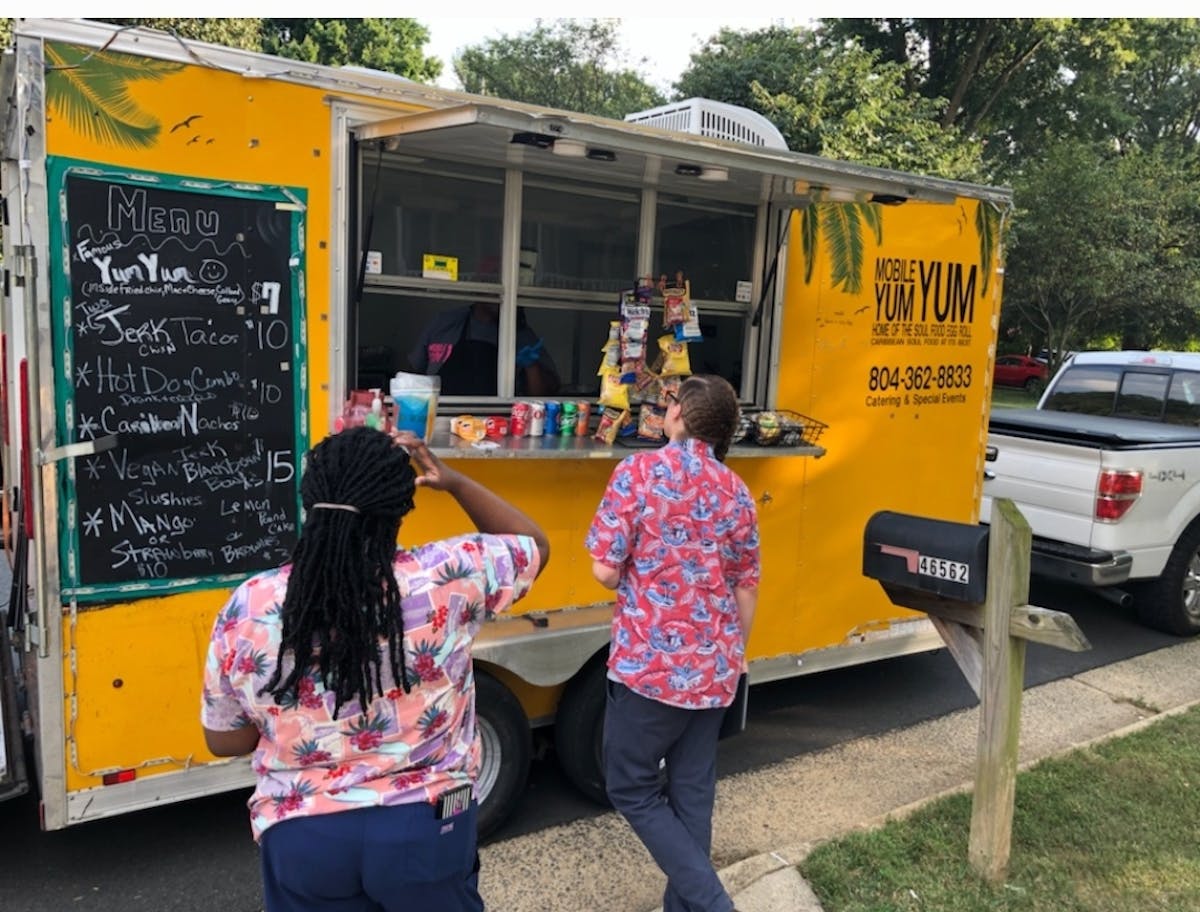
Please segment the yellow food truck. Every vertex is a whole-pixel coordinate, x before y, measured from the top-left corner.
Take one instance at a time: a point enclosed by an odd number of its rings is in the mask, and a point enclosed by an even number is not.
[[[696,98],[617,121],[444,90],[358,67],[324,67],[82,20],[23,20],[4,62],[3,480],[12,595],[4,622],[0,789],[38,788],[46,830],[251,784],[250,764],[207,754],[198,720],[202,666],[214,618],[239,580],[287,560],[302,518],[298,489],[304,451],[334,428],[359,390],[387,390],[396,373],[429,371],[422,360],[466,337],[466,313],[492,311],[492,361],[443,379],[431,441],[434,450],[533,514],[549,532],[555,559],[514,614],[486,626],[474,658],[484,756],[482,829],[490,830],[510,812],[525,787],[534,729],[547,728],[568,778],[602,798],[598,744],[611,599],[592,577],[582,540],[611,471],[637,437],[596,438],[606,343],[632,288],[649,287],[649,347],[665,330],[660,277],[684,276],[690,318],[686,371],[722,374],[739,390],[747,432],[728,457],[757,500],[764,554],[760,610],[750,648],[752,684],[940,647],[925,616],[893,606],[861,571],[865,521],[885,509],[974,524],[978,518],[1002,274],[1001,229],[1012,203],[1008,191],[792,154],[757,114]],[[448,433],[452,417],[505,418],[534,401],[590,405],[586,432],[470,441]],[[400,536],[412,544],[468,530],[466,515],[425,491]],[[536,389],[510,352],[531,348],[553,382]],[[636,428],[640,382],[625,388]]]

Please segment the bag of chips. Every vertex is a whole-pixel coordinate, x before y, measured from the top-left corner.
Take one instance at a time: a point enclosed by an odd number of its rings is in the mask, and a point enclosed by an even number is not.
[[[690,361],[687,344],[676,340],[673,335],[667,335],[659,336],[658,342],[660,353],[657,373],[662,376],[683,376],[691,374]]]
[[[608,444],[613,444],[620,431],[629,419],[629,412],[613,408],[605,408],[601,414],[598,423],[593,439],[600,442]]]
[[[602,376],[599,401],[602,406],[615,408],[621,411],[628,410],[630,406],[629,387],[621,382],[621,378],[615,374],[606,374]]]
[[[638,439],[651,440],[661,440],[665,433],[665,411],[657,406],[647,402],[641,405],[637,433]]]

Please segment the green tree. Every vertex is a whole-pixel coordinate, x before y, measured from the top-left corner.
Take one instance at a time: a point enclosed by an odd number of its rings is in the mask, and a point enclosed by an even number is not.
[[[721,30],[696,53],[675,87],[680,97],[708,97],[757,110],[777,125],[792,150],[878,166],[962,179],[977,179],[980,175],[981,147],[955,127],[939,124],[943,102],[907,91],[909,64],[879,61],[879,52],[868,51],[855,41],[832,43],[814,30],[776,26],[756,31]]]
[[[1121,299],[1116,303],[1117,319],[1112,331],[1122,348],[1190,348],[1200,337],[1200,198],[1195,189],[1200,181],[1200,164],[1195,156],[1180,158],[1171,146],[1122,154],[1112,174],[1136,207],[1136,267],[1126,275],[1120,289]]]
[[[1197,292],[1200,288],[1200,259],[1195,230],[1197,216],[1193,177],[1174,160],[1146,153],[1119,155],[1071,140],[1052,146],[1043,157],[1029,162],[1013,184],[1017,207],[1011,230],[1005,274],[1004,330],[1044,341],[1052,353],[1089,347],[1107,337],[1136,348],[1180,344],[1200,331]]]
[[[424,56],[424,47],[429,39],[429,30],[415,19],[399,18],[378,18],[344,19],[262,19],[262,49],[268,53],[299,60],[337,66],[350,64],[391,72],[418,81],[429,82],[440,76],[442,65],[438,58]]]
[[[834,41],[859,41],[891,62],[908,64],[908,89],[930,99],[944,99],[940,123],[955,126],[985,141],[989,159],[1000,167],[1019,167],[1022,160],[1061,140],[1148,145],[1167,139],[1194,144],[1200,111],[1200,27],[1197,19],[930,19],[886,18],[823,20],[820,29]]]
[[[634,70],[623,66],[617,38],[617,20],[584,20],[555,20],[548,27],[539,19],[533,29],[515,36],[490,39],[457,55],[452,66],[465,91],[557,108],[615,118],[664,103],[665,98]]]
[[[202,41],[225,46],[255,51],[261,50],[260,32],[262,19],[258,18],[131,18],[100,20],[124,27],[147,27],[174,34],[182,38]]]

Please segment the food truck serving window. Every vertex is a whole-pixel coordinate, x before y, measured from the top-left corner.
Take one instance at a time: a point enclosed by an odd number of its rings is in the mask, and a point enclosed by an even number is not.
[[[762,398],[755,370],[770,330],[770,309],[761,324],[751,319],[763,292],[763,278],[783,221],[774,214],[807,201],[801,181],[787,176],[766,153],[728,143],[706,146],[703,137],[672,138],[670,134],[557,112],[481,104],[418,113],[359,128],[360,231],[369,268],[359,306],[356,387],[381,387],[395,370],[440,374],[446,412],[527,396],[596,397],[600,387],[597,369],[622,292],[642,281],[669,288],[679,275],[687,280],[699,323],[690,327],[694,372],[716,372],[733,382],[745,401]],[[657,354],[662,318],[647,341],[650,356]],[[544,384],[535,389],[526,369],[535,360]]]

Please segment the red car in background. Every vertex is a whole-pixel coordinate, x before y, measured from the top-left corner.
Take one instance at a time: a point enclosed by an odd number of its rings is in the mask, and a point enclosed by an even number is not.
[[[1025,355],[1002,355],[997,357],[994,370],[994,385],[1025,388],[1029,392],[1041,391],[1048,380],[1048,367],[1045,361]]]

